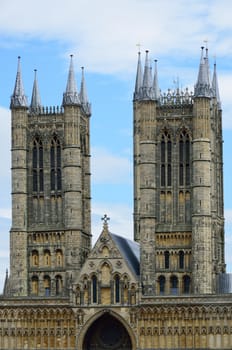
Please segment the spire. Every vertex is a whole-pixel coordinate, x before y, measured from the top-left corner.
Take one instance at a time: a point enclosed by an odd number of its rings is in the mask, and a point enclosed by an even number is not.
[[[150,51],[146,50],[146,54],[144,71],[142,87],[142,99],[152,99],[153,97],[152,85],[151,76],[151,66],[150,66],[148,54],[149,52]]]
[[[142,53],[138,52],[138,61],[137,68],[136,81],[135,86],[134,99],[139,99],[142,85],[143,80],[142,75],[142,71],[141,58],[141,54]]]
[[[70,63],[68,78],[67,82],[66,91],[63,95],[63,105],[79,105],[80,103],[79,97],[77,92],[77,88],[74,71],[73,60],[73,55],[70,55],[71,58]]]
[[[214,69],[212,83],[212,95],[215,99],[216,97],[217,104],[218,102],[218,107],[221,108],[221,104],[220,99],[218,83],[216,67],[216,61],[214,64]]]
[[[79,96],[81,104],[86,114],[90,115],[91,113],[91,106],[88,100],[86,86],[84,74],[84,67],[81,67],[82,71],[82,77],[80,91]]]
[[[210,69],[209,62],[208,53],[208,49],[206,46],[206,55],[204,61],[205,59],[206,71],[206,76],[207,82],[210,86],[210,80],[211,82],[210,75]]]
[[[13,94],[11,97],[11,102],[10,106],[11,108],[18,107],[27,107],[27,98],[24,93],[24,91],[22,79],[21,67],[20,56],[18,56],[18,63],[17,72],[14,90]]]
[[[208,48],[206,51],[206,56],[204,59],[204,47],[201,47],[201,56],[199,70],[197,82],[195,86],[195,97],[210,97],[210,89],[209,74],[208,55]]]
[[[153,84],[153,88],[155,100],[159,100],[160,96],[160,93],[158,81],[158,77],[157,64],[157,60],[155,60],[155,64]]]
[[[36,111],[41,107],[41,101],[39,91],[37,77],[37,71],[35,68],[34,73],[34,80],[32,94],[31,100],[30,109],[35,112]]]

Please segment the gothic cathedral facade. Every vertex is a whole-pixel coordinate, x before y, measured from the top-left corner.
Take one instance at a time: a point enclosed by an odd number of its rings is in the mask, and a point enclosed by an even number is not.
[[[211,81],[207,47],[202,49],[198,75],[193,93],[179,88],[162,93],[159,87],[156,61],[153,75],[147,50],[143,67],[139,52],[133,102],[134,118],[133,129],[134,151],[134,242],[109,231],[108,216],[103,215],[103,229],[95,245],[91,247],[90,138],[91,105],[88,100],[83,68],[80,91],[77,91],[72,55],[68,77],[61,107],[44,108],[41,103],[36,71],[30,105],[25,95],[22,81],[21,62],[19,57],[15,86],[11,99],[12,137],[11,143],[12,161],[12,224],[10,234],[10,272],[6,277],[3,293],[0,297],[0,349],[127,350],[232,349],[232,276],[226,273],[224,253],[224,225],[222,135],[222,112],[215,64]]]

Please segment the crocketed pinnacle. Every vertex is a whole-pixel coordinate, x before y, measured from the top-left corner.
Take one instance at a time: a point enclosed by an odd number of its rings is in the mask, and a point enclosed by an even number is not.
[[[13,94],[11,97],[11,102],[10,106],[11,108],[20,107],[27,107],[28,105],[27,101],[27,97],[25,96],[24,91],[22,79],[21,66],[20,56],[18,56],[18,63],[16,79]]]
[[[70,63],[69,71],[66,89],[65,93],[63,95],[63,106],[68,105],[80,105],[80,101],[79,96],[77,91],[77,87],[75,77],[73,62],[73,55],[70,55],[71,58]]]
[[[143,77],[141,61],[141,54],[142,53],[138,52],[138,59],[137,70],[136,79],[134,95],[134,100],[139,99],[142,86],[143,81]]]
[[[32,94],[30,107],[31,111],[36,112],[41,106],[41,102],[39,90],[38,85],[37,74],[37,70],[34,70],[34,80]]]
[[[212,82],[212,97],[216,98],[216,100],[218,104],[219,109],[221,108],[221,104],[219,90],[217,75],[216,66],[216,61],[214,64],[214,68]]]
[[[81,104],[86,114],[90,115],[91,113],[91,106],[88,100],[86,85],[85,80],[84,71],[84,67],[81,67],[82,71],[82,75],[80,91],[79,96]]]
[[[199,68],[198,77],[197,82],[195,86],[195,90],[194,93],[195,97],[210,97],[211,95],[210,83],[209,78],[209,73],[208,54],[208,48],[206,51],[206,57],[204,57],[204,47],[202,47],[201,50],[201,56]]]
[[[149,51],[147,49],[146,54],[145,63],[143,79],[142,92],[142,99],[148,99],[148,100],[153,98],[152,78],[152,74],[151,67],[149,63],[149,59],[148,55]]]

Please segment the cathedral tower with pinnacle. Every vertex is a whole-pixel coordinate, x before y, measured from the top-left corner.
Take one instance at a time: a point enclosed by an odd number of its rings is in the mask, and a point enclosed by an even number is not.
[[[36,70],[30,106],[24,93],[20,61],[18,57],[18,68],[14,90],[11,100],[12,126],[12,225],[10,235],[10,276],[7,282],[7,290],[9,295],[16,296],[54,296],[67,295],[72,279],[76,277],[88,254],[91,246],[90,197],[90,160],[89,137],[89,122],[91,111],[87,96],[83,68],[80,94],[77,90],[73,65],[73,57],[71,56],[67,85],[63,98],[62,107],[43,107],[40,98]]]
[[[181,91],[178,86],[174,92],[170,90],[166,93],[161,93],[158,85],[157,62],[155,62],[155,72],[152,78],[148,54],[146,51],[144,73],[139,52],[134,99],[134,237],[141,247],[140,259],[142,289],[145,295],[180,294],[192,293],[197,294],[208,294],[216,292],[216,282],[218,274],[225,272],[224,251],[223,181],[221,108],[215,63],[214,67],[213,78],[211,83],[207,49],[202,48],[201,57],[197,81],[193,93],[187,90]]]
[[[215,63],[212,80],[210,76],[208,49],[202,48],[198,74],[193,92],[177,87],[164,93],[159,89],[157,61],[155,61],[153,75],[148,50],[143,68],[139,52],[133,104],[134,115],[134,241],[110,231],[109,218],[106,214],[102,218],[103,228],[95,244],[91,247],[90,196],[90,134],[89,124],[91,111],[86,92],[84,72],[83,67],[80,92],[77,91],[72,56],[68,76],[68,80],[61,107],[43,108],[40,97],[36,70],[31,101],[29,105],[24,92],[19,58],[15,87],[11,100],[12,134],[12,225],[10,235],[10,275],[6,279],[3,293],[0,297],[0,349],[7,350],[37,349],[84,350],[231,350],[232,338],[232,274],[226,273],[224,257],[223,169],[222,150],[222,113]]]

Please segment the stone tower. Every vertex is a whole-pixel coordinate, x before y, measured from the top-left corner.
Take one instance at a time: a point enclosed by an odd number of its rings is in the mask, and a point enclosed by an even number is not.
[[[208,58],[208,49],[202,51],[197,82],[193,93],[180,90],[178,86],[174,91],[169,89],[167,93],[161,93],[158,85],[157,62],[155,62],[155,71],[153,77],[147,50],[143,71],[139,52],[134,98],[134,238],[141,244],[141,281],[144,294],[148,295],[185,294],[192,293],[199,294],[216,293],[216,275],[225,271],[224,254],[223,174],[222,163],[222,127],[221,123],[222,115],[215,63],[212,83],[210,79],[210,72]]]
[[[23,88],[21,68],[19,59],[15,86],[11,101],[12,123],[12,226],[10,234],[10,276],[7,283],[7,294],[14,296],[67,296],[69,286],[73,278],[77,275],[87,256],[91,247],[90,198],[90,157],[89,134],[90,105],[87,98],[83,68],[80,93],[77,92],[72,55],[67,84],[63,99],[62,107],[43,107],[41,104],[36,72],[34,82],[31,101],[29,106]]]

